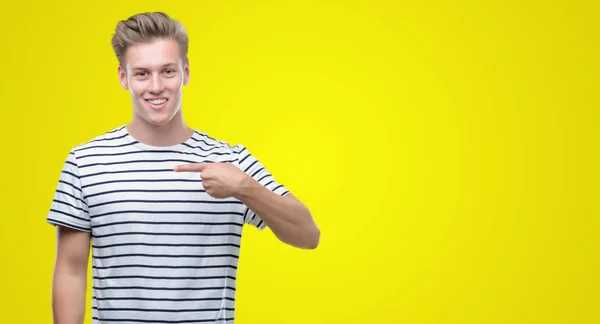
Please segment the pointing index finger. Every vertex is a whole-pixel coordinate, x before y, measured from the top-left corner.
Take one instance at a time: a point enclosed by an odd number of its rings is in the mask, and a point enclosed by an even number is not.
[[[174,169],[175,172],[202,172],[205,168],[205,163],[189,163],[191,164],[187,164],[176,166]]]

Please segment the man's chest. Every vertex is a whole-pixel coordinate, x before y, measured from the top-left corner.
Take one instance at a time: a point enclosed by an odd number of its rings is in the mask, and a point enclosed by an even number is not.
[[[174,172],[172,167],[182,163],[174,162],[110,165],[99,165],[80,176],[85,199],[88,206],[92,228],[92,234],[96,236],[109,234],[114,236],[118,233],[161,233],[176,235],[176,233],[205,233],[209,235],[218,235],[218,233],[241,232],[245,207],[241,202],[233,198],[219,199],[212,197],[205,192],[200,175],[192,172]]]

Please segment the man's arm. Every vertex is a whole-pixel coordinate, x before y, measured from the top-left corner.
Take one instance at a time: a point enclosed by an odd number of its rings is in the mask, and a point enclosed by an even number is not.
[[[243,202],[246,206],[257,214],[266,224],[280,240],[295,247],[307,249],[316,249],[320,240],[320,232],[310,212],[306,206],[290,193],[284,197],[275,193],[263,186],[251,177],[245,177],[244,183],[234,195],[235,198]]]
[[[280,240],[295,247],[307,249],[314,249],[318,246],[320,239],[320,231],[314,221],[307,207],[290,193],[284,197],[273,192],[265,187],[231,163],[193,163],[174,167],[175,172],[199,172],[203,182],[203,186],[208,194],[216,198],[234,197],[242,202],[266,223]]]
[[[57,225],[57,252],[53,278],[52,295],[52,304],[54,324],[82,324],[84,320],[86,300],[87,278],[88,259],[90,248],[90,232],[81,231]]]

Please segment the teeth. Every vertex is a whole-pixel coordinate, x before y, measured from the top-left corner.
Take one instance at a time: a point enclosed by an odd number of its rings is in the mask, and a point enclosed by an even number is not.
[[[167,101],[167,99],[159,99],[155,100],[148,100],[150,103],[154,105],[158,105],[163,103]]]

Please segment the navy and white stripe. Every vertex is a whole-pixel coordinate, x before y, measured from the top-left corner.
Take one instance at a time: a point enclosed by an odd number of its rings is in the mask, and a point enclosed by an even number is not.
[[[207,194],[197,173],[177,173],[172,170],[176,165],[200,162],[227,162],[235,165],[274,192],[283,196],[289,193],[243,145],[233,146],[197,131],[186,142],[169,147],[152,147],[137,141],[122,126],[72,149],[65,162],[47,219],[49,223],[91,232],[93,285],[92,316],[94,323],[234,323],[236,278],[243,224],[250,224],[262,230],[267,226],[259,216],[237,199],[216,199]]]

